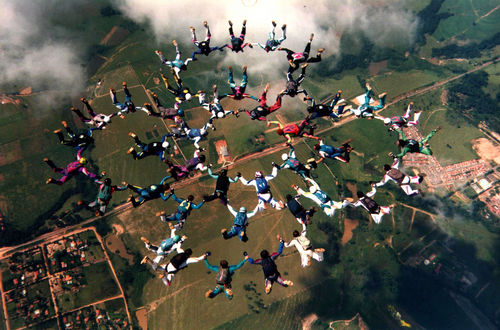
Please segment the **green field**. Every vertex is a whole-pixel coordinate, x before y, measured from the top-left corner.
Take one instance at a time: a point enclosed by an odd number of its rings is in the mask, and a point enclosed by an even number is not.
[[[498,9],[489,15],[484,17],[489,12],[499,5],[496,1],[492,0],[466,1],[468,0],[446,0],[442,6],[440,12],[450,12],[455,14],[440,22],[439,26],[433,36],[440,40],[445,40],[450,38],[459,37],[462,35],[469,39],[477,41],[490,37],[498,31],[496,27],[499,16]]]

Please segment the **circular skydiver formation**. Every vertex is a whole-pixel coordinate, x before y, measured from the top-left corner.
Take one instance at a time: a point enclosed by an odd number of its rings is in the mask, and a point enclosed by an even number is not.
[[[274,281],[285,287],[293,285],[292,281],[282,278],[275,261],[285,247],[295,247],[300,255],[302,268],[310,266],[312,258],[321,263],[325,250],[321,248],[314,249],[307,236],[307,227],[318,208],[312,207],[306,210],[299,201],[302,196],[311,199],[327,216],[332,217],[337,209],[360,206],[366,210],[376,224],[381,223],[383,215],[390,213],[394,205],[381,206],[373,199],[379,187],[390,181],[395,182],[409,196],[423,194],[420,190],[412,188],[410,184],[420,184],[423,180],[423,175],[409,176],[398,169],[402,158],[407,152],[433,155],[427,142],[441,127],[434,130],[421,141],[406,138],[401,128],[417,125],[421,112],[414,112],[414,120],[409,120],[414,104],[410,103],[404,115],[390,118],[377,115],[376,111],[384,108],[386,92],[378,95],[378,104],[371,103],[372,88],[366,83],[366,93],[356,110],[341,97],[343,91],[339,90],[328,104],[318,103],[300,85],[306,77],[306,69],[309,63],[320,62],[324,48],[318,49],[315,57],[310,57],[312,33],[303,52],[296,52],[280,46],[286,40],[286,23],[281,27],[282,35],[278,40],[275,33],[276,23],[272,21],[272,29],[265,44],[245,42],[246,24],[244,19],[240,36],[234,36],[233,23],[229,21],[230,43],[214,47],[210,46],[211,33],[207,21],[203,22],[207,37],[202,41],[197,40],[194,26],[190,27],[193,44],[198,48],[183,62],[177,42],[173,41],[176,51],[176,58],[168,61],[160,50],[155,51],[162,63],[170,67],[175,87],[164,74],[160,74],[167,91],[173,94],[175,101],[172,108],[165,107],[154,92],[149,92],[154,104],[146,103],[141,107],[134,104],[126,83],[123,81],[124,103],[119,102],[114,89],[110,89],[111,100],[118,112],[108,115],[95,112],[88,101],[82,97],[81,101],[89,114],[88,118],[77,108],[70,109],[90,128],[83,132],[75,132],[63,121],[67,137],[58,129],[54,131],[61,144],[72,147],[76,150],[76,161],[69,163],[65,168],[57,167],[48,157],[43,160],[57,173],[62,174],[61,179],[49,178],[45,183],[61,185],[78,173],[86,175],[100,186],[95,200],[88,202],[82,200],[78,203],[102,217],[114,191],[128,189],[137,194],[129,196],[128,201],[136,208],[150,200],[160,198],[165,201],[171,199],[178,203],[177,210],[168,216],[164,210],[156,213],[162,222],[167,222],[172,234],[155,246],[146,237],[141,237],[147,250],[156,255],[152,260],[148,255],[143,258],[142,263],[150,265],[154,272],[159,272],[164,285],[170,286],[175,274],[190,264],[204,260],[207,268],[217,274],[215,288],[206,292],[206,298],[213,298],[223,291],[229,300],[234,296],[231,287],[232,275],[247,262],[262,266],[265,279],[265,292],[270,293]],[[336,121],[349,111],[358,118],[379,119],[391,130],[398,132],[400,137],[396,143],[402,149],[398,155],[390,153],[394,163],[384,165],[385,174],[380,182],[372,184],[372,191],[365,193],[358,191],[356,203],[351,199],[333,201],[310,176],[319,163],[328,159],[335,159],[344,163],[349,163],[352,147],[349,140],[336,147],[324,143],[322,139],[314,135],[315,124],[311,122],[318,117],[329,117]],[[249,241],[246,231],[248,220],[269,205],[277,210],[288,209],[302,226],[301,231],[295,230],[291,241],[287,242],[278,234],[279,248],[272,253],[265,249],[261,251],[260,258],[255,259],[243,252],[244,258],[237,265],[229,265],[228,261],[222,259],[217,267],[207,261],[210,251],[194,258],[192,249],[181,247],[188,237],[176,234],[182,229],[192,210],[200,209],[204,203],[219,199],[234,218],[232,227],[221,229],[222,238],[226,240],[236,236],[243,242]],[[215,129],[214,121],[233,115],[239,118],[239,110],[225,110],[219,101],[227,96],[235,100],[250,98],[259,103],[254,109],[242,109],[253,120],[266,121],[268,127],[274,124],[278,126],[277,133],[285,138],[290,152],[282,154],[283,164],[279,165],[273,162],[270,175],[257,170],[254,178],[247,180],[238,172],[234,178],[229,177],[227,168],[221,169],[217,175],[211,171],[212,164],[205,165],[204,149],[198,144],[209,133],[208,128]],[[171,120],[171,133],[165,134],[160,140],[146,144],[133,132],[129,133],[135,144],[126,151],[136,160],[155,155],[168,166],[167,175],[158,183],[141,187],[124,182],[121,186],[113,185],[110,178],[101,179],[107,174],[103,171],[99,174],[89,172],[85,166],[88,161],[82,155],[86,148],[94,142],[93,135],[97,131],[106,129],[114,116],[123,117],[138,110],[144,111],[150,116]],[[270,85],[266,85],[260,98],[245,93],[248,80],[247,67],[243,66],[240,86],[235,83],[232,66],[228,66],[228,81],[231,92],[220,96],[216,85],[213,86],[213,95],[211,100],[203,90],[193,94],[182,82],[181,73],[188,69],[188,63],[198,61],[201,55],[209,56],[213,51],[223,51],[225,47],[237,53],[257,45],[266,52],[285,51],[289,65],[285,88],[277,95],[275,103],[271,106],[267,105],[267,95]],[[206,170],[216,182],[213,194],[203,196],[203,200],[197,204],[193,195],[182,198],[177,196],[166,180],[179,181],[185,179],[193,172]],[[283,125],[277,121],[267,121],[268,115],[279,110],[284,96],[294,97],[303,93],[309,115],[300,122]],[[295,184],[290,185],[297,193],[293,196],[287,193],[285,202],[274,199],[269,183],[284,167],[298,174],[307,188],[303,189]],[[257,205],[251,212],[244,205],[237,209],[230,205],[227,195],[230,185],[239,182],[244,185],[256,187]],[[184,119],[184,111],[180,106],[194,97],[198,99],[200,105],[210,113],[209,121],[201,128],[191,128]],[[183,165],[174,163],[166,157],[170,152],[169,138],[190,139],[196,148],[192,158]],[[297,158],[292,144],[293,138],[312,138],[319,142],[313,147],[319,154],[318,161],[313,158],[303,163]],[[177,252],[167,263],[162,263],[165,256]],[[294,80],[293,73],[300,68],[301,74]]]

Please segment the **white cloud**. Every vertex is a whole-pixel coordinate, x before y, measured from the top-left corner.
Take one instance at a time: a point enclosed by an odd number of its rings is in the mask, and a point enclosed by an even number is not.
[[[212,43],[217,45],[229,42],[227,19],[232,19],[236,33],[238,33],[243,19],[248,19],[246,40],[253,42],[264,42],[271,27],[270,21],[274,20],[278,23],[277,34],[281,33],[279,27],[286,22],[288,39],[282,44],[286,47],[298,51],[303,49],[311,33],[315,34],[313,49],[321,47],[327,48],[324,56],[339,54],[339,37],[345,31],[362,31],[374,44],[381,46],[398,44],[409,44],[413,43],[417,22],[416,17],[402,8],[400,2],[395,0],[377,1],[348,0],[203,0],[181,1],[161,0],[114,0],[118,7],[127,15],[135,21],[150,24],[156,38],[160,42],[171,42],[167,38],[173,38],[186,41],[190,39],[189,25],[195,26],[200,37],[203,32],[202,20],[208,20],[212,31]],[[252,55],[245,58],[248,65],[252,64],[252,71],[267,71],[271,68],[287,68],[281,57],[273,56],[260,51],[248,50]],[[226,55],[226,62],[234,62],[240,54]]]
[[[41,2],[0,0],[0,84],[7,85],[14,83],[36,86],[49,85],[51,89],[73,90],[81,86],[84,81],[82,69],[78,60],[77,48],[66,40],[62,41],[54,40],[50,33],[45,15],[52,10],[57,10],[56,2],[52,1]]]

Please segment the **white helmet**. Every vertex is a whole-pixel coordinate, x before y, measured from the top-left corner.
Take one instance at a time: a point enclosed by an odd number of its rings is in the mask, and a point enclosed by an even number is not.
[[[185,97],[186,100],[190,100],[192,97],[193,96],[189,93],[187,93],[186,92]]]
[[[391,119],[389,118],[384,118],[384,124],[387,125],[391,123]]]
[[[103,120],[105,121],[103,122],[109,123],[110,121],[110,117],[106,116],[104,116]]]
[[[255,176],[256,178],[263,177],[263,173],[261,171],[257,171],[256,173],[255,171]]]
[[[246,209],[243,205],[241,208],[240,206],[239,212],[241,213],[245,213],[246,211]]]
[[[162,147],[165,149],[169,147],[169,143],[166,141],[162,143]]]
[[[156,191],[158,188],[158,186],[156,185],[151,185],[150,188],[151,191]]]
[[[225,114],[223,113],[225,112],[221,111],[217,113],[217,117],[219,118],[223,118]]]
[[[285,161],[288,159],[288,154],[284,153],[281,155],[282,160]]]
[[[310,186],[309,188],[309,192],[311,193],[315,193],[317,190],[316,186],[312,185],[314,186]]]

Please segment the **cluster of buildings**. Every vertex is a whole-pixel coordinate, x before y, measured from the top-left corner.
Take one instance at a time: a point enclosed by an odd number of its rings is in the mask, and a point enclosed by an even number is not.
[[[38,289],[38,287],[31,286],[33,287],[23,287],[11,290],[5,293],[4,298],[6,304],[10,305],[9,318],[21,320],[24,324],[29,325],[35,324],[54,316],[54,309],[51,300],[50,295],[47,296],[44,292],[45,290]],[[46,281],[42,285],[46,285]]]
[[[414,153],[410,153],[405,156],[405,166],[412,167],[416,167],[426,174],[426,183],[432,188],[443,186],[449,190],[455,190],[468,181],[483,175],[492,170],[491,164],[481,159],[470,160],[446,166],[442,166],[434,156],[430,156]],[[405,129],[405,135],[409,138],[417,140],[421,140],[423,138],[417,128],[413,126]]]
[[[76,310],[64,315],[59,312],[69,308],[61,306],[63,295],[78,295],[79,291],[87,285],[87,279],[84,271],[85,267],[105,260],[101,244],[92,230],[86,230],[48,243],[42,244],[14,254],[0,264],[2,274],[1,291],[5,316],[11,328],[29,327],[50,319],[55,319],[59,321],[59,325],[67,329],[98,328],[102,325],[108,328],[119,329],[128,327],[128,318],[121,313],[117,316],[110,315],[104,309],[91,306],[80,310],[76,304]]]
[[[500,218],[500,187],[499,174],[496,170],[473,181],[470,186],[475,192],[478,196],[479,200],[486,204],[487,207],[490,212]]]
[[[469,183],[470,188],[475,192],[476,196],[468,196],[476,198],[485,203],[489,211],[500,218],[500,174],[497,168],[493,167],[490,163],[482,159],[478,159],[466,161],[446,166],[442,166],[434,156],[428,156],[414,153],[405,155],[405,166],[418,168],[422,172],[426,174],[426,182],[431,189],[438,187],[444,187],[451,191],[461,189]],[[422,137],[415,127],[410,127],[405,129],[405,134],[410,138],[420,140]]]
[[[129,327],[129,323],[125,314],[119,312],[115,313],[111,313],[101,308],[94,306],[90,306],[64,315],[61,317],[63,329],[98,329],[102,328],[111,329],[125,329]]]
[[[45,249],[49,267],[52,273],[55,273],[66,270],[86,264],[90,264],[87,259],[88,253],[87,254],[88,245],[77,235],[74,236],[66,237],[60,240],[45,245]]]
[[[50,295],[45,294],[48,292],[47,270],[45,266],[41,247],[34,247],[22,253],[16,253],[8,260],[7,265],[9,275],[8,280],[2,283],[3,300],[9,310],[9,317],[14,320],[22,320],[24,324],[28,325],[40,322],[54,316],[54,309],[52,304]],[[4,270],[3,277],[8,274]]]

